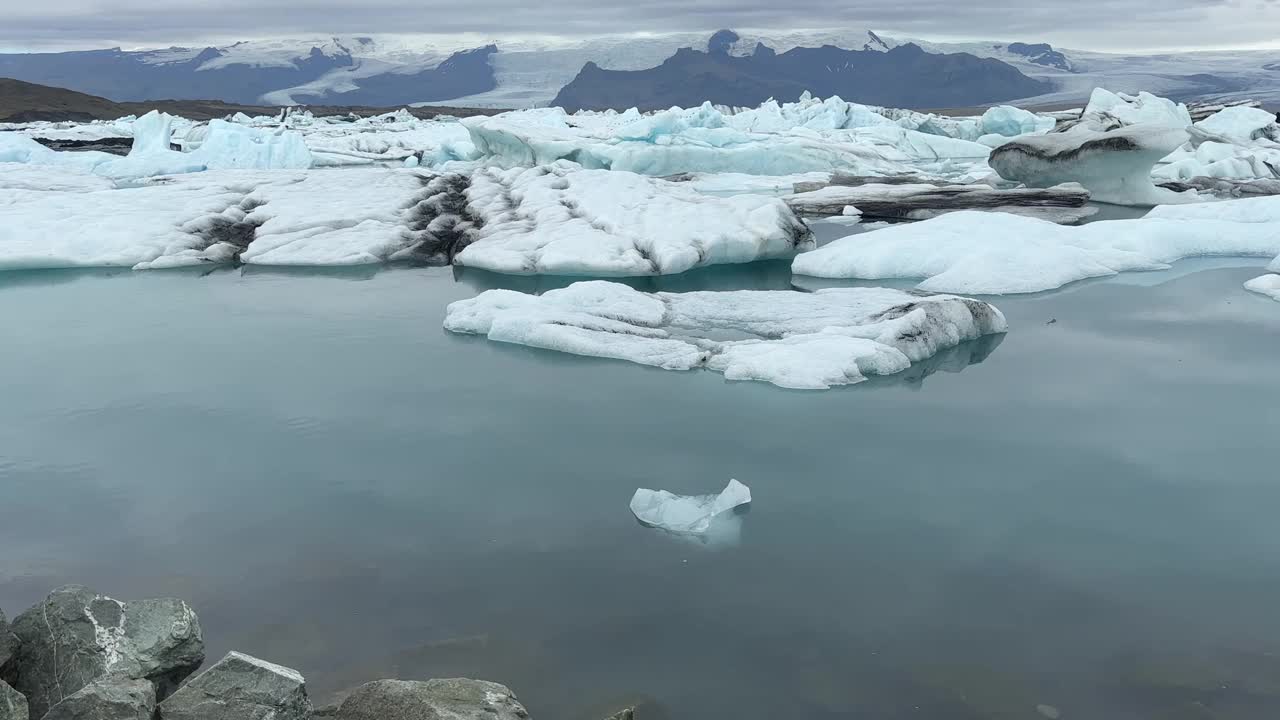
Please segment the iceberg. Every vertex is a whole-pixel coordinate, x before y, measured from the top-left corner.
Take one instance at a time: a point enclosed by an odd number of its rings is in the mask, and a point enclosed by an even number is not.
[[[312,159],[300,136],[292,131],[268,131],[217,120],[211,121],[198,149],[188,153],[171,150],[175,118],[167,114],[152,111],[132,122],[133,146],[126,157],[99,152],[62,152],[51,150],[24,136],[0,134],[0,162],[16,162],[76,168],[102,176],[122,180],[199,172],[209,169],[303,169],[311,167]]]
[[[299,129],[318,166],[336,166],[381,163],[401,163],[416,157],[415,163],[429,167],[437,167],[449,161],[468,160],[476,154],[466,127],[454,120],[419,120],[411,115],[395,113],[348,123],[311,122]]]
[[[716,197],[705,195],[683,184],[622,171],[586,170],[565,160],[545,166],[504,170],[488,167],[472,174],[463,200],[455,202],[482,220],[475,231],[457,241],[463,247],[452,256],[456,264],[506,273],[614,276],[672,274],[707,265],[789,257],[813,244],[810,231],[780,199],[751,195]]]
[[[1264,295],[1280,302],[1280,274],[1274,273],[1270,273],[1248,281],[1243,285],[1247,290]]]
[[[731,380],[758,380],[793,389],[822,389],[861,382],[871,375],[890,375],[965,341],[1007,330],[1003,314],[987,303],[947,295],[924,295],[883,288],[844,288],[813,291],[739,291],[675,293],[644,293],[619,283],[587,280],[537,296],[506,290],[490,290],[448,306],[444,326],[450,332],[484,335],[490,340],[595,357],[618,359],[669,370],[711,369]]]
[[[1169,155],[1152,174],[1159,179],[1181,181],[1199,180],[1203,178],[1239,181],[1280,180],[1280,127],[1271,113],[1252,107],[1234,106],[1223,109],[1189,127],[1190,142]]]
[[[981,117],[978,124],[981,135],[996,135],[1006,137],[1044,133],[1053,129],[1056,122],[1053,118],[1042,116],[1016,107],[1004,105],[988,108]]]
[[[67,188],[36,191],[6,181],[7,174],[0,171],[0,207],[5,208],[5,223],[0,224],[0,269],[118,266],[151,269],[210,263],[243,263],[281,265],[344,265],[378,263],[412,256],[422,238],[412,230],[410,209],[426,191],[424,178],[413,171],[355,167],[349,170],[303,171],[212,171],[176,176],[123,188],[109,184],[67,183]]]
[[[1055,131],[1060,132],[1082,128],[1100,132],[1136,125],[1145,125],[1181,129],[1185,129],[1192,124],[1193,119],[1187,106],[1146,92],[1141,92],[1136,96],[1112,92],[1102,88],[1094,88],[1086,107],[1073,113],[1060,113]]]
[[[1168,155],[1152,174],[1156,179],[1166,181],[1201,181],[1205,178],[1236,181],[1269,180],[1280,180],[1280,144],[1270,147],[1254,145],[1248,146],[1230,144],[1214,141],[1203,141],[1194,147],[1187,146],[1180,148]]]
[[[211,244],[190,225],[207,217],[219,215],[240,201],[242,194],[226,187],[198,184],[176,183],[142,187],[35,191],[13,188],[0,188],[0,204],[6,222],[0,223],[0,270],[47,268],[132,266],[171,254],[196,253]]]
[[[906,128],[866,109],[856,111],[846,103],[839,111],[823,103],[820,114],[805,121],[805,113],[786,120],[789,111],[775,105],[728,115],[708,104],[688,110],[677,108],[647,116],[636,113],[582,113],[571,116],[558,109],[513,112],[464,120],[478,158],[509,167],[545,164],[569,159],[589,169],[624,170],[652,176],[668,176],[691,172],[781,175],[839,170],[868,175],[907,174],[913,170],[906,163],[947,159],[982,160],[990,149],[973,141]],[[884,122],[869,121],[872,115]]]
[[[621,170],[655,176],[666,176],[689,172],[730,172],[761,175],[783,175],[854,167],[865,174],[899,173],[907,170],[868,146],[855,143],[831,143],[816,133],[756,134],[721,128],[673,136],[669,142],[660,143],[624,138],[594,138],[567,126],[563,128],[528,125],[500,117],[469,119],[468,128],[478,155],[510,167],[546,164],[561,160],[572,160],[589,169]]]
[[[712,495],[692,496],[680,496],[663,490],[637,489],[630,502],[630,510],[642,524],[678,534],[705,534],[712,528],[712,524],[737,508],[749,504],[752,500],[749,488],[733,478],[720,493]]]
[[[956,212],[930,220],[847,237],[796,257],[792,267],[795,274],[829,278],[883,279],[888,278],[925,278],[917,287],[922,291],[979,294],[1027,293],[1053,289],[1077,280],[1114,275],[1119,272],[1164,269],[1180,258],[1195,256],[1272,256],[1280,253],[1280,224],[1268,220],[1280,211],[1280,197],[1237,200],[1193,206],[1160,207],[1143,219],[1102,221],[1074,227],[1057,225],[1042,220],[998,213]]]
[[[44,168],[33,176],[47,179],[49,189],[34,191],[30,182],[16,183],[0,163],[0,206],[7,209],[5,228],[0,228],[0,267],[63,267],[101,264],[153,269],[205,263],[235,263],[304,266],[376,264],[386,262],[451,263],[517,274],[644,275],[675,273],[706,265],[789,257],[814,245],[810,231],[780,199],[757,195],[718,197],[705,195],[686,185],[618,171],[587,171],[567,162],[548,167],[431,174],[408,168],[363,167],[316,170],[217,170],[132,182],[128,188],[87,173],[80,179],[67,168]],[[186,158],[196,153],[170,153]]]
[[[1275,115],[1260,108],[1243,106],[1234,106],[1225,108],[1202,120],[1193,124],[1190,129],[1192,144],[1197,145],[1206,141],[1211,141],[1244,146],[1262,142],[1274,143],[1280,140],[1280,127],[1277,123]]]
[[[1167,189],[1156,187],[1151,178],[1153,166],[1188,140],[1188,134],[1184,129],[1152,124],[1130,126],[1100,132],[1082,125],[1065,132],[1023,137],[999,146],[990,152],[989,165],[1004,179],[1042,188],[1072,182],[1079,183],[1089,190],[1094,200],[1121,205],[1153,205],[1191,200]]]
[[[966,210],[1009,213],[1039,218],[1062,224],[1075,224],[1097,213],[1096,208],[1086,205],[1090,195],[1080,187],[1059,187],[1048,189],[998,189],[985,185],[938,185],[914,183],[882,184],[875,182],[876,178],[851,178],[836,175],[830,186],[786,196],[782,199],[799,215],[825,217],[850,214],[844,211],[850,206],[856,207],[859,215],[868,218],[899,220],[924,220],[951,212]]]
[[[301,135],[293,131],[281,130],[264,130],[216,119],[210,121],[207,135],[201,145],[189,155],[208,169],[307,169],[313,165],[313,158]]]

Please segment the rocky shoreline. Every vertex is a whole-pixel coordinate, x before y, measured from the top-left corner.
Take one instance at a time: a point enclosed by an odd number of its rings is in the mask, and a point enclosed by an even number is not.
[[[357,687],[338,704],[315,709],[309,697],[304,676],[298,671],[234,651],[197,674],[205,659],[203,634],[196,613],[187,603],[173,598],[123,602],[80,586],[67,586],[54,590],[40,603],[9,621],[0,609],[0,720],[307,720],[325,718],[340,720],[528,720],[530,715],[509,688],[496,683],[469,679],[379,680]],[[608,720],[633,720],[633,712],[627,708]]]

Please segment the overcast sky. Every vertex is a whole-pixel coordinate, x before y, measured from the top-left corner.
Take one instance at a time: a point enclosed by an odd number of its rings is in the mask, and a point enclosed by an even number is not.
[[[477,33],[498,37],[522,34],[590,35],[650,31],[707,31],[719,28],[796,28],[867,27],[924,39],[977,39],[1042,41],[1077,49],[1122,50],[1245,47],[1280,47],[1280,0],[625,0],[554,0],[547,2],[516,0],[235,0],[0,0],[0,50],[187,45],[277,36],[318,36],[390,33]]]

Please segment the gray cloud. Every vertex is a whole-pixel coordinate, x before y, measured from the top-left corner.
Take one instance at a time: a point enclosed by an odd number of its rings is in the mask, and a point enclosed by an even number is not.
[[[0,9],[0,49],[196,44],[208,41],[276,36],[314,36],[392,33],[474,33],[497,36],[527,33],[582,35],[651,31],[708,31],[720,28],[872,27],[897,35],[937,39],[989,39],[1046,41],[1072,48],[1114,49],[1226,47],[1280,43],[1280,0],[1261,0],[997,0],[958,3],[953,0],[852,0],[835,4],[829,0],[666,0],[610,3],[597,0],[562,0],[554,4],[512,0],[474,0],[467,2],[388,0],[354,3],[349,0],[172,0],[161,5],[151,0],[43,0],[36,2],[6,1]]]

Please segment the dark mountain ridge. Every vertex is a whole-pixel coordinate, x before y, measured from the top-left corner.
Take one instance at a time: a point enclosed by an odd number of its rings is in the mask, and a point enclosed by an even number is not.
[[[249,62],[210,63],[228,55],[218,48],[208,47],[193,55],[180,47],[164,51],[132,52],[115,49],[48,53],[0,54],[0,75],[34,83],[66,88],[123,102],[163,99],[195,99],[212,98],[232,103],[255,104],[267,93],[310,83],[333,71],[352,67],[358,62],[349,49],[337,44],[325,50],[315,46],[284,64],[257,64]],[[358,89],[325,97],[327,103],[386,105],[448,99],[491,90],[496,84],[488,57],[498,49],[493,45],[455,53],[436,67],[411,73],[391,72],[350,80]]]
[[[905,108],[976,106],[1045,93],[1052,89],[1049,83],[1028,77],[1007,63],[966,53],[932,54],[909,42],[887,51],[847,50],[829,45],[816,48],[796,48],[780,54],[760,44],[750,56],[736,57],[721,50],[732,40],[719,34],[706,53],[684,47],[658,67],[635,71],[610,71],[590,62],[560,92],[553,103],[570,111],[582,109],[653,110],[674,106],[693,107],[705,101],[730,106],[754,106],[770,98],[785,102],[796,100],[805,90],[820,98],[838,95],[849,101]]]
[[[240,112],[252,115],[276,114],[281,109],[275,106],[226,103],[218,100],[170,99],[123,103],[63,88],[53,87],[0,77],[0,122],[19,123],[41,121],[71,121],[112,120],[130,115],[141,115],[154,109],[195,120],[221,118]],[[376,115],[395,110],[400,107],[374,107],[354,105],[326,105],[307,105],[315,115]],[[462,116],[500,112],[492,109],[480,110],[437,106],[409,109],[418,118],[428,118],[444,115]]]

